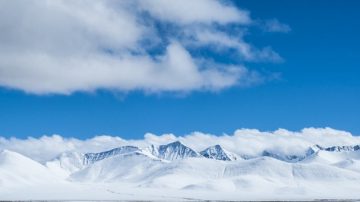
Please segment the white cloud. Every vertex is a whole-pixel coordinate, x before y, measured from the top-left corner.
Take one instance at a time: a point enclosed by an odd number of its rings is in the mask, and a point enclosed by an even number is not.
[[[231,48],[236,49],[239,55],[246,61],[254,61],[252,62],[261,61],[266,61],[279,62],[283,61],[280,55],[274,51],[269,47],[264,47],[266,48],[259,49],[248,43],[243,40],[243,38],[231,36],[224,32],[219,31],[215,30],[203,29],[190,30],[192,31],[187,32],[191,41],[190,45],[200,46],[204,46],[208,45],[212,46],[217,51],[222,52],[227,49]]]
[[[232,23],[249,24],[251,21],[251,19],[248,12],[244,10],[240,10],[230,5],[225,5],[218,1],[208,0],[186,1],[179,1],[157,0],[153,0],[149,1],[138,1],[144,10],[149,12],[153,16],[161,20],[171,22],[175,22],[181,24],[206,23],[216,23],[223,24]]]
[[[265,21],[263,29],[268,32],[281,32],[286,33],[291,31],[291,27],[289,25],[279,22],[279,20],[277,19],[273,19]]]
[[[26,156],[33,158],[38,161],[42,162],[51,159],[55,157],[59,154],[65,151],[76,151],[80,152],[95,151],[101,151],[117,147],[126,143],[126,141],[118,137],[104,136],[97,136],[93,138],[86,140],[81,140],[74,138],[65,138],[59,135],[54,135],[50,136],[43,136],[39,138],[35,138],[29,137],[25,139],[12,138],[8,139],[0,137],[0,150],[7,149],[18,152]]]
[[[235,85],[241,77],[247,78],[248,72],[244,67],[229,67],[223,64],[223,68],[212,68],[209,66],[205,69],[200,69],[188,52],[179,43],[173,43],[168,46],[166,50],[166,54],[156,59],[150,57],[145,55],[139,56],[128,55],[123,55],[121,61],[109,55],[99,55],[93,54],[89,57],[79,56],[70,56],[65,59],[42,53],[33,52],[20,56],[12,54],[8,54],[4,57],[0,56],[0,61],[11,69],[3,68],[0,80],[3,85],[22,89],[27,92],[40,93],[55,93],[69,94],[80,89],[87,91],[92,91],[100,88],[127,91],[135,89],[143,89],[151,92],[166,91],[184,91],[208,89],[216,90]]]
[[[236,48],[246,61],[274,61],[281,60],[280,56],[270,48],[259,49],[244,41],[241,35],[236,38],[223,31],[218,31],[216,25],[229,26],[233,24],[244,26],[252,22],[248,12],[241,10],[229,4],[225,4],[215,0],[183,1],[112,1],[108,0],[96,1],[31,0],[27,1],[0,1],[0,86],[10,88],[22,90],[29,93],[40,94],[56,93],[61,94],[70,94],[77,91],[95,91],[99,89],[108,89],[118,91],[142,90],[149,92],[187,92],[197,90],[219,90],[234,86],[246,86],[260,82],[260,74],[248,69],[242,63],[229,65],[215,62],[210,58],[199,56],[194,56],[188,48],[196,43],[201,46],[213,43],[212,51],[216,46],[224,48]],[[193,26],[202,28],[204,32],[200,34],[194,44],[189,44],[189,40],[183,39],[198,33],[185,34],[180,30],[192,30]],[[158,21],[165,22],[175,27],[173,31],[162,32],[154,24]],[[149,49],[156,49],[159,54],[155,55],[149,53]],[[148,13],[151,17],[145,15],[144,11]],[[207,37],[203,33],[210,33]]]
[[[15,151],[42,162],[50,159],[56,157],[59,153],[67,151],[90,152],[97,152],[107,150],[124,145],[132,145],[144,147],[154,144],[158,145],[165,144],[178,140],[198,151],[202,150],[209,146],[219,144],[230,151],[242,155],[257,155],[266,150],[274,150],[289,154],[297,154],[302,153],[311,146],[318,144],[325,147],[333,146],[352,145],[360,144],[360,136],[354,136],[349,132],[337,130],[329,128],[306,128],[298,132],[289,131],[284,129],[280,129],[270,132],[265,132],[254,129],[241,129],[237,130],[231,135],[224,134],[219,136],[211,134],[196,132],[182,136],[176,136],[173,134],[164,134],[159,136],[154,134],[146,133],[143,139],[135,140],[126,140],[119,137],[107,136],[97,136],[93,138],[84,140],[73,138],[65,138],[58,135],[49,136],[45,136],[38,138],[30,138],[25,139],[11,138],[7,139],[0,136],[0,150],[5,149]]]

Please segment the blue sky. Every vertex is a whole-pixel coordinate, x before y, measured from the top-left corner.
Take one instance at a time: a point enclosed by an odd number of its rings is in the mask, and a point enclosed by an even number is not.
[[[5,54],[4,47],[0,52],[0,135],[6,137],[36,137],[46,134],[60,134],[67,137],[87,138],[101,134],[118,135],[125,138],[142,138],[145,132],[185,134],[194,131],[199,131],[216,134],[230,133],[239,128],[256,128],[262,130],[275,130],[282,127],[291,130],[299,130],[305,127],[329,127],[349,131],[356,135],[360,134],[359,116],[360,112],[360,63],[359,59],[360,51],[360,14],[358,10],[360,3],[356,1],[246,1],[226,2],[222,5],[235,9],[248,11],[252,22],[248,24],[246,17],[238,18],[231,15],[219,17],[216,25],[202,25],[207,22],[186,24],[190,20],[200,19],[157,15],[156,10],[150,10],[151,5],[143,5],[146,14],[139,18],[151,17],[143,23],[152,23],[158,26],[155,34],[161,42],[154,42],[152,33],[141,37],[141,47],[150,46],[130,51],[133,57],[145,53],[160,65],[173,64],[173,59],[157,59],[158,54],[166,54],[159,57],[172,58],[170,53],[174,54],[174,60],[190,57],[197,61],[201,59],[198,75],[208,77],[204,70],[210,64],[217,68],[212,75],[222,71],[221,78],[192,83],[192,70],[167,75],[163,82],[158,83],[152,80],[137,89],[128,83],[111,86],[107,83],[96,86],[97,82],[82,85],[90,79],[79,80],[64,73],[66,79],[60,82],[36,83],[36,79],[27,80],[31,75],[39,73],[31,70],[25,76],[28,66],[14,62],[7,62],[10,56]],[[187,38],[177,31],[180,27],[190,31],[191,35],[194,30],[206,28],[215,33],[223,33],[230,38],[237,37],[254,47],[254,58],[246,59],[246,55],[235,48],[224,45],[220,51],[211,45],[188,45]],[[107,51],[108,55],[123,56],[124,51],[116,46],[132,45],[130,37],[126,42],[119,40],[99,42]],[[27,40],[12,42],[4,32],[0,37],[7,50],[32,50],[34,45],[25,48]],[[261,51],[263,47],[270,47],[281,59],[271,56],[264,58],[256,53],[255,46]],[[103,31],[94,39],[109,39],[108,32],[118,32],[101,27]],[[279,30],[269,30],[266,24],[275,21],[284,27]],[[2,15],[0,25],[13,24],[20,26],[12,17],[5,20]],[[43,29],[47,35],[55,35],[47,29],[59,24],[48,26],[41,23],[37,27]],[[245,66],[247,72],[256,72],[257,77],[253,79],[252,74],[242,74],[237,71]],[[56,53],[58,57],[69,57],[65,54],[70,51],[64,46],[64,52]],[[6,28],[13,32],[17,32],[16,25]],[[17,56],[13,60],[30,62]],[[50,44],[45,50],[54,53]],[[10,71],[9,68],[19,68],[20,72]],[[80,12],[71,5],[72,12]],[[46,60],[41,60],[46,71]],[[235,65],[235,74],[229,70]],[[61,70],[54,76],[62,75]],[[14,82],[21,79],[25,81],[18,83]],[[240,75],[234,79],[233,74]],[[55,37],[49,37],[50,42]],[[175,40],[180,41],[170,45]]]

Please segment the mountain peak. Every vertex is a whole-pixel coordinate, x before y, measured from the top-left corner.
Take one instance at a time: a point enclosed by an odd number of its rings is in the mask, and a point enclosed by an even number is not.
[[[218,144],[207,148],[199,153],[201,154],[201,155],[207,158],[219,160],[228,161],[236,160],[238,158],[233,154],[225,150],[219,145]]]
[[[167,144],[168,145],[175,145],[173,146],[178,145],[184,145],[185,146],[183,143],[178,140]]]
[[[324,148],[317,144],[314,145],[308,148],[308,150],[307,150],[305,155],[308,156],[309,156],[318,152],[319,151],[324,149]]]
[[[183,144],[179,141],[174,141],[176,142],[172,142],[165,145],[161,145],[158,147],[152,146],[151,149],[152,150],[151,153],[161,159],[170,160],[182,159],[190,157],[199,157],[200,155],[199,153],[190,148]]]
[[[213,147],[218,149],[222,149],[222,147],[218,144],[214,145]]]

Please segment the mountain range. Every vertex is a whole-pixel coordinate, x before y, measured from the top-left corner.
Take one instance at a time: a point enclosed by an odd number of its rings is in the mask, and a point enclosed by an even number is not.
[[[195,197],[194,199],[217,199],[221,200],[248,199],[282,199],[301,198],[306,199],[325,198],[356,198],[360,197],[360,145],[323,147],[318,145],[311,146],[300,154],[292,154],[271,150],[264,150],[261,154],[254,156],[245,156],[241,154],[231,152],[219,145],[210,146],[201,151],[197,151],[178,141],[162,145],[150,145],[143,148],[131,145],[123,146],[100,152],[84,153],[73,151],[67,151],[46,162],[39,162],[13,151],[5,150],[0,153],[0,199],[18,200],[27,199],[16,193],[24,192],[30,195],[32,199],[51,199],[51,196],[58,194],[64,199],[86,199],[86,196],[95,195],[94,190],[101,199],[184,199]],[[46,190],[46,194],[40,190]]]

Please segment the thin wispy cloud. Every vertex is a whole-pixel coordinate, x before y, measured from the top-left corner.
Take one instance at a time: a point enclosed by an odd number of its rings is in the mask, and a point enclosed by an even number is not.
[[[244,33],[234,34],[231,30],[232,26],[246,28],[253,24],[249,11],[242,10],[228,3],[213,0],[185,1],[91,1],[33,0],[25,1],[0,1],[0,44],[0,86],[36,94],[69,94],[79,91],[89,92],[104,89],[124,92],[139,90],[152,93],[168,92],[216,91],[235,86],[246,86],[259,83],[260,79],[247,66],[246,62],[282,62],[281,56],[270,47],[255,47],[244,39]],[[193,54],[194,47],[204,48],[219,55],[226,54],[227,49],[235,49],[241,61],[231,65],[216,61],[206,56]],[[269,29],[276,30],[285,28],[272,22]]]
[[[270,19],[272,20],[267,20],[264,22],[263,29],[267,32],[280,32],[287,33],[291,31],[291,27],[288,24],[282,23],[277,19]]]

